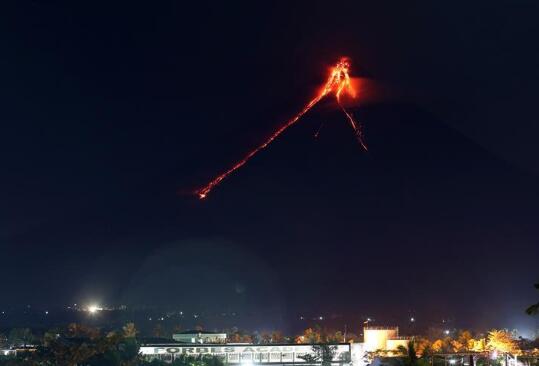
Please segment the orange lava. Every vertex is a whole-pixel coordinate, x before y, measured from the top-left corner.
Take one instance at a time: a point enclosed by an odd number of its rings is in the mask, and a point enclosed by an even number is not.
[[[317,96],[307,103],[301,111],[288,121],[276,131],[263,143],[251,151],[242,159],[227,170],[213,179],[205,186],[196,191],[200,199],[206,198],[209,192],[222,181],[235,171],[242,167],[256,154],[261,150],[265,148],[289,127],[294,124],[315,105],[323,98],[330,94],[334,94],[338,104],[341,109],[346,116],[348,121],[352,128],[359,143],[363,149],[368,150],[363,137],[361,128],[351,113],[347,111],[341,102],[341,96],[344,92],[351,97],[355,97],[355,92],[352,86],[349,75],[350,63],[348,59],[343,57],[335,66],[331,68],[329,76],[326,83]]]

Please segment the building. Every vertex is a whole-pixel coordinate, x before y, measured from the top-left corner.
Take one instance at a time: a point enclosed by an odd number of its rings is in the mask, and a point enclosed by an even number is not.
[[[368,326],[364,328],[364,352],[372,352],[380,350],[387,351],[395,351],[400,345],[406,347],[411,338],[399,336],[399,327],[384,327]]]
[[[167,343],[151,343],[143,344],[140,348],[140,352],[147,360],[158,359],[170,362],[182,355],[194,356],[209,355],[220,357],[226,364],[240,364],[244,365],[263,364],[285,365],[306,363],[305,356],[316,356],[316,348],[323,345],[301,344],[236,344],[226,343],[226,333],[219,333],[199,331],[187,331],[172,335],[175,342]],[[339,343],[327,344],[327,346],[335,347],[335,353],[332,363],[336,365],[366,366],[366,353],[380,350],[393,351],[400,345],[406,346],[410,338],[400,337],[398,327],[369,327],[364,327],[364,343]]]
[[[320,347],[320,345],[296,344],[277,344],[259,345],[251,344],[245,345],[241,344],[195,344],[170,343],[166,344],[151,344],[140,346],[140,353],[148,360],[158,359],[171,362],[181,355],[197,356],[204,355],[209,355],[221,357],[225,363],[249,365],[256,364],[278,364],[283,365],[301,363],[306,363],[304,356],[309,355],[315,355],[314,347]],[[350,364],[352,357],[352,346],[348,343],[336,343],[328,346],[336,346],[336,351],[333,360],[333,364]]]
[[[173,334],[173,340],[177,342],[184,343],[210,344],[222,344],[226,343],[227,339],[227,333],[221,333],[206,331],[190,330],[179,333]]]

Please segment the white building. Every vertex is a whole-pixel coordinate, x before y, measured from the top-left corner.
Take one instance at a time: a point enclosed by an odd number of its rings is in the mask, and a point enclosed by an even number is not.
[[[395,351],[400,345],[406,347],[410,339],[409,337],[403,337],[399,336],[399,331],[398,327],[383,327],[369,326],[364,328],[364,352],[372,352],[380,350],[385,351]]]
[[[306,363],[304,356],[316,354],[312,348],[318,345],[298,344],[273,344],[263,345],[215,344],[193,344],[189,345],[185,344],[174,343],[172,344],[158,344],[144,345],[140,347],[140,353],[148,359],[158,359],[171,362],[180,355],[197,356],[209,355],[221,357],[225,363],[249,365],[256,364],[278,364],[283,365],[287,364]],[[330,344],[330,346],[336,346],[336,351],[333,360],[333,364],[349,365],[351,361],[351,345],[347,343],[345,344]]]
[[[226,334],[200,331],[189,331],[181,333],[174,334],[173,339],[178,343],[154,344],[148,344],[141,346],[140,353],[148,359],[159,359],[171,362],[180,355],[197,356],[209,355],[221,357],[225,363],[249,365],[258,364],[275,364],[284,365],[305,363],[304,355],[316,355],[315,348],[322,345],[300,344],[234,344],[226,343]],[[327,344],[336,350],[332,363],[336,365],[366,366],[366,352],[372,352],[380,350],[387,351],[395,351],[399,345],[407,346],[408,338],[399,336],[397,327],[364,327],[364,343],[341,343]]]

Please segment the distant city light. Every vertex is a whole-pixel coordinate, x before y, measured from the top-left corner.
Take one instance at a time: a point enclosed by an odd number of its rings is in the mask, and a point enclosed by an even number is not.
[[[97,305],[92,305],[88,306],[87,310],[92,314],[94,314],[98,312],[99,311],[103,310],[103,308]]]
[[[410,322],[415,322],[415,318],[413,317],[411,317],[410,320]]]
[[[323,316],[319,316],[319,320],[323,320],[324,319]]]
[[[50,313],[47,311],[45,311],[45,314],[48,315]]]
[[[450,331],[449,330],[445,330],[444,333],[447,335],[449,335]]]

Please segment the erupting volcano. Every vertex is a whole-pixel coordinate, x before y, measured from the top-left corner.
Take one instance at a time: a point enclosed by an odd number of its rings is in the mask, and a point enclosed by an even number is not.
[[[350,66],[350,62],[348,58],[342,58],[335,66],[331,68],[329,76],[324,86],[320,91],[317,96],[307,103],[302,110],[278,129],[263,143],[251,151],[242,159],[236,163],[227,170],[213,179],[206,185],[195,192],[200,199],[204,199],[212,189],[227,177],[245,164],[256,154],[261,150],[265,148],[289,127],[294,124],[305,114],[322,99],[328,95],[334,94],[338,105],[345,115],[354,132],[357,139],[362,148],[366,151],[367,146],[364,140],[361,128],[359,124],[341,102],[341,97],[344,93],[355,98],[355,92],[351,84],[349,73]]]

